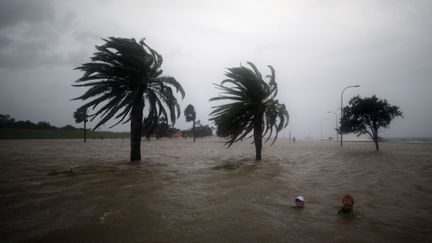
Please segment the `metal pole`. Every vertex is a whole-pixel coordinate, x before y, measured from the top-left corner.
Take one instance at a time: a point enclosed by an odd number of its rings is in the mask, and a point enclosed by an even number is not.
[[[339,141],[338,131],[337,118],[337,114],[336,113],[332,111],[328,111],[327,113],[331,113],[335,115],[335,123],[336,137],[337,141]]]
[[[356,87],[360,87],[360,85],[351,85],[353,86],[348,86],[343,89],[341,93],[341,121],[343,118],[343,94],[346,89]],[[343,135],[341,131],[339,131],[340,133],[340,143],[341,141],[340,145],[342,148],[343,144]]]

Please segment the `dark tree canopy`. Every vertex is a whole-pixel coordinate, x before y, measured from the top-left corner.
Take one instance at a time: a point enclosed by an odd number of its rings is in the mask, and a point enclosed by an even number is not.
[[[168,121],[164,118],[162,117],[158,119],[156,123],[149,123],[144,120],[143,131],[143,136],[145,136],[147,140],[150,140],[151,135],[157,138],[155,139],[159,139],[163,137],[171,137],[174,133],[178,131],[178,129],[169,126]]]
[[[201,121],[196,121],[196,123],[195,132],[193,129],[185,130],[182,131],[183,135],[183,137],[192,137],[195,135],[196,138],[201,138],[208,137],[213,135],[212,128],[208,125],[203,125],[199,122]]]
[[[275,131],[272,145],[276,140],[279,132],[288,125],[289,116],[285,106],[275,99],[278,91],[277,84],[275,80],[275,71],[272,66],[268,66],[272,74],[266,76],[269,80],[269,84],[265,82],[261,74],[253,63],[248,62],[252,69],[243,66],[231,68],[230,67],[225,75],[229,78],[215,86],[221,91],[220,96],[210,99],[210,101],[225,100],[231,102],[213,107],[214,109],[211,113],[211,119],[215,124],[217,129],[216,134],[227,139],[226,145],[230,146],[234,143],[241,140],[253,131],[254,140],[256,151],[256,159],[261,161],[262,138],[268,135],[267,142]]]
[[[184,112],[185,118],[187,123],[188,122],[195,121],[196,119],[196,114],[195,109],[193,105],[189,104],[186,108]]]
[[[139,43],[134,39],[110,37],[104,40],[105,44],[96,47],[96,51],[91,58],[91,62],[83,64],[76,69],[83,71],[83,76],[76,81],[76,87],[90,87],[86,92],[74,100],[90,100],[78,109],[85,109],[90,108],[95,109],[99,106],[95,113],[88,115],[92,120],[99,116],[101,120],[96,124],[95,129],[113,118],[119,120],[113,126],[131,121],[131,161],[140,160],[140,144],[143,122],[143,111],[145,106],[147,111],[146,115],[147,121],[155,123],[161,117],[168,119],[174,124],[180,113],[180,107],[174,94],[173,87],[184,97],[185,93],[181,85],[173,77],[163,76],[161,67],[163,60],[161,55],[151,48],[142,39]]]
[[[196,136],[201,138],[211,136],[213,135],[212,130],[208,125],[202,125],[200,123],[198,127],[197,125],[196,132]]]
[[[88,119],[87,109],[83,108],[85,109],[79,109],[74,112],[74,116],[73,114],[76,123],[86,122],[88,121],[87,117]]]
[[[37,123],[36,124],[28,120],[24,121],[18,120],[16,120],[9,115],[5,114],[0,114],[0,128],[22,129],[47,129],[49,130],[58,129],[58,127],[51,125],[49,122],[45,121],[41,121]]]
[[[374,95],[370,97],[361,98],[360,96],[353,97],[349,102],[349,105],[343,108],[343,116],[341,120],[341,124],[340,131],[343,133],[357,133],[358,136],[362,134],[368,134],[375,143],[377,152],[379,151],[378,138],[379,140],[378,132],[380,128],[388,128],[392,120],[399,116],[403,117],[399,107],[390,105],[385,99],[379,99]]]
[[[15,119],[10,116],[11,115],[4,114],[0,114],[0,128],[11,128],[13,127],[15,123]]]

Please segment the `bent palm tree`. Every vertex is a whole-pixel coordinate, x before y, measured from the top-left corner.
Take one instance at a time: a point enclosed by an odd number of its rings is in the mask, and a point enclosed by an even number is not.
[[[92,62],[86,63],[76,69],[84,71],[83,76],[77,81],[76,87],[90,87],[84,94],[73,100],[82,100],[93,99],[78,109],[85,109],[91,107],[95,109],[98,105],[103,104],[94,114],[89,115],[93,121],[98,115],[102,119],[95,125],[94,130],[112,118],[119,119],[112,127],[122,122],[131,122],[131,146],[130,161],[141,160],[140,150],[141,138],[141,132],[143,124],[143,110],[146,105],[148,107],[147,120],[153,121],[160,117],[170,118],[173,125],[180,114],[180,108],[173,92],[172,87],[176,88],[176,92],[180,92],[183,99],[185,94],[183,88],[173,77],[161,76],[162,56],[145,44],[144,39],[137,43],[135,39],[119,38],[111,37],[104,40],[106,44],[96,47],[97,51],[91,59]]]
[[[275,98],[278,91],[277,84],[275,81],[275,72],[272,66],[268,66],[271,71],[271,75],[267,75],[270,80],[268,84],[263,80],[261,75],[253,63],[248,62],[252,69],[242,66],[228,69],[226,75],[228,79],[222,81],[220,85],[214,84],[222,91],[220,96],[210,99],[210,101],[223,100],[228,100],[232,102],[213,107],[210,120],[214,121],[217,128],[217,135],[227,139],[226,144],[230,147],[233,143],[241,140],[249,134],[253,129],[253,134],[256,152],[256,160],[261,160],[262,138],[268,135],[267,142],[271,137],[275,129],[275,135],[272,144],[276,141],[278,133],[288,125],[289,116],[284,104],[280,104]],[[232,87],[224,86],[231,83]]]
[[[186,108],[184,112],[185,118],[187,123],[188,122],[193,122],[193,131],[192,129],[193,135],[193,142],[195,142],[196,135],[195,133],[196,117],[196,113],[193,105],[189,104]]]
[[[76,123],[80,123],[83,122],[84,124],[84,142],[86,142],[86,124],[88,120],[87,117],[88,119],[87,109],[79,109],[75,111],[73,115],[76,122]]]

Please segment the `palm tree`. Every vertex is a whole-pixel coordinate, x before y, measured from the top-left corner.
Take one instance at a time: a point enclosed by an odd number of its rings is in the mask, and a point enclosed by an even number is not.
[[[88,120],[87,117],[88,119],[87,109],[77,109],[74,113],[74,115],[73,115],[76,122],[76,123],[80,123],[83,122],[84,124],[84,142],[86,142],[86,124]]]
[[[275,98],[278,91],[277,84],[275,81],[275,72],[273,66],[268,66],[271,71],[271,75],[266,75],[270,80],[268,85],[263,79],[260,73],[253,63],[248,62],[252,69],[247,68],[243,66],[231,68],[230,67],[225,75],[229,78],[223,81],[219,85],[215,84],[218,89],[222,91],[218,97],[214,97],[209,101],[224,100],[232,101],[230,103],[224,104],[213,107],[210,120],[214,121],[217,128],[217,135],[227,139],[226,143],[229,147],[235,142],[242,140],[253,130],[253,135],[256,152],[256,160],[261,160],[262,138],[268,135],[267,142],[275,131],[275,135],[272,144],[276,141],[278,133],[288,125],[289,116],[284,104],[280,104]],[[231,87],[225,86],[225,84],[231,84]]]
[[[131,132],[131,146],[130,161],[136,161],[141,160],[140,149],[143,120],[143,109],[147,108],[147,117],[150,121],[160,117],[170,118],[173,125],[180,114],[180,108],[172,88],[176,88],[176,92],[180,92],[183,99],[185,94],[181,85],[172,77],[161,75],[162,56],[146,44],[143,38],[139,43],[134,39],[110,37],[104,40],[105,44],[96,47],[97,51],[90,60],[92,61],[75,68],[84,72],[83,76],[76,81],[76,87],[90,87],[84,94],[73,100],[82,100],[93,99],[80,107],[85,108],[101,106],[95,113],[90,115],[92,121],[98,116],[102,119],[95,125],[94,130],[112,118],[119,120],[112,127],[122,122],[126,123],[130,120]]]
[[[193,142],[195,142],[196,135],[195,131],[196,119],[196,113],[193,105],[189,104],[186,108],[184,112],[185,118],[186,118],[186,122],[193,122],[193,131],[192,129],[193,135]]]

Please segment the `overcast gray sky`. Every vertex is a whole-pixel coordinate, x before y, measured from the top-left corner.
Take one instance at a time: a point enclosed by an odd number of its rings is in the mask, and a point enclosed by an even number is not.
[[[255,63],[263,74],[269,74],[268,64],[275,68],[279,91],[278,99],[285,104],[290,114],[289,130],[296,136],[320,136],[321,119],[328,117],[323,123],[323,136],[334,136],[335,117],[326,111],[340,112],[340,93],[347,85],[360,84],[360,88],[348,89],[344,94],[345,105],[352,95],[369,96],[375,94],[381,98],[386,98],[391,104],[400,106],[405,118],[395,120],[383,135],[388,137],[407,136],[432,137],[432,6],[432,1],[428,0],[305,0],[292,1],[274,0],[217,0],[181,0],[101,1],[0,0],[0,114],[8,114],[19,120],[48,121],[57,126],[76,125],[71,114],[83,103],[69,100],[80,95],[85,90],[71,86],[83,73],[72,69],[87,61],[95,50],[94,46],[104,43],[99,39],[111,36],[141,39],[145,37],[148,44],[164,56],[163,70],[166,75],[174,76],[183,86],[187,97],[181,102],[182,110],[189,104],[193,104],[202,123],[207,124],[212,104],[207,100],[218,94],[212,83],[223,81],[226,68],[244,64],[248,61]],[[180,128],[190,127],[182,115],[175,125]],[[129,131],[128,125],[114,127],[118,131]]]

